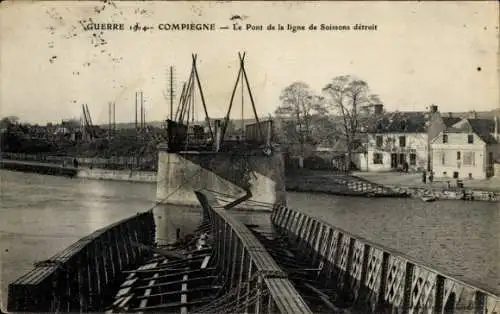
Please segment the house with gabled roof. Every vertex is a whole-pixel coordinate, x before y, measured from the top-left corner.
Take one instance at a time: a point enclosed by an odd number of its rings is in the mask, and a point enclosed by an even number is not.
[[[432,158],[432,148],[430,144],[432,140],[438,136],[441,132],[450,127],[461,120],[462,118],[453,113],[442,113],[438,111],[438,106],[432,105],[430,108],[428,127],[428,161],[427,170],[431,171],[433,161]]]
[[[374,124],[368,128],[367,157],[367,171],[389,171],[398,169],[402,169],[407,165],[409,170],[414,171],[425,170],[427,166],[428,156],[427,112],[394,112],[380,115]]]
[[[474,117],[470,118],[463,118],[442,131],[434,138],[430,142],[432,154],[432,170],[435,178],[476,179],[484,179],[494,175],[494,166],[495,162],[500,156],[500,148],[498,132],[498,119],[480,119]]]

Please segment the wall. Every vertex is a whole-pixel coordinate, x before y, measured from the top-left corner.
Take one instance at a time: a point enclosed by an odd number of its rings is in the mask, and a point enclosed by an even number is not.
[[[198,152],[170,153],[160,149],[157,182],[157,203],[193,206],[199,205],[193,190],[206,189],[237,198],[246,194],[242,187],[248,186],[253,195],[250,200],[273,204],[285,200],[284,167],[282,153],[276,152],[270,157],[264,156],[261,150],[250,156],[246,157],[237,150],[230,152]],[[252,173],[245,173],[245,168],[251,169]]]
[[[368,171],[388,171],[392,169],[391,164],[391,153],[406,153],[406,161],[408,162],[410,169],[427,168],[428,152],[428,137],[426,133],[392,133],[390,134],[369,134],[368,139]],[[374,153],[381,153],[383,158],[383,164],[374,164]],[[381,149],[376,146],[376,139],[377,135],[383,136],[383,145]],[[405,147],[399,147],[399,136],[406,136],[406,143]],[[416,164],[411,166],[410,162],[410,153],[416,153]]]
[[[446,133],[448,137],[448,142],[443,144],[443,134],[441,133],[431,142],[432,160],[432,170],[436,178],[452,178],[454,172],[459,172],[459,178],[468,178],[470,173],[473,179],[482,179],[486,178],[486,160],[487,156],[486,151],[486,145],[478,136],[474,134],[474,144],[467,144],[467,133]],[[470,165],[464,164],[464,155],[473,152],[474,154],[474,163]],[[460,163],[457,159],[457,152],[460,152]],[[446,157],[443,165],[442,154]]]
[[[155,183],[157,180],[157,176],[156,172],[148,171],[121,170],[115,170],[97,169],[78,169],[77,177],[82,178],[88,179],[107,180],[124,181],[137,182],[142,182]]]

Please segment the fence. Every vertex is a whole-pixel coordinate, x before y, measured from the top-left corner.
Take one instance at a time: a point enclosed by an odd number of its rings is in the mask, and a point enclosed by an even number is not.
[[[273,211],[272,222],[279,232],[287,237],[292,245],[298,246],[298,251],[303,253],[302,257],[308,260],[313,267],[321,269],[318,278],[322,278],[325,285],[344,294],[346,299],[365,313],[386,313],[386,311],[401,313],[485,313],[489,314],[500,313],[500,298],[497,291],[461,281],[416,261],[400,253],[389,250],[316,219],[299,212],[280,206]]]
[[[143,249],[139,248],[136,243],[150,245],[154,244],[155,227],[153,213],[148,211],[123,220],[104,228],[100,229],[76,242],[64,250],[56,254],[49,259],[36,264],[33,270],[22,276],[9,285],[8,302],[8,312],[87,312],[100,310],[121,271],[141,261],[143,257]]]

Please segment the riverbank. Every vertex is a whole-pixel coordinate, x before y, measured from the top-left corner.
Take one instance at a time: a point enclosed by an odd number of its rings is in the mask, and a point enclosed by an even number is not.
[[[150,171],[123,170],[117,170],[95,169],[79,169],[77,173],[76,177],[81,178],[99,180],[125,181],[132,182],[156,183],[157,179],[157,175],[156,172]]]
[[[286,177],[286,190],[294,192],[322,193],[343,196],[359,196],[382,197],[406,197],[405,193],[387,188],[387,187],[341,173],[330,172],[326,171],[306,170],[296,170],[287,172]]]
[[[124,181],[131,182],[156,183],[156,172],[152,171],[126,170],[115,170],[81,167],[77,168],[56,163],[44,163],[28,161],[7,160],[3,159],[0,162],[0,168],[2,169],[15,171],[37,173],[42,174],[62,176],[81,178],[87,179],[100,180]]]
[[[335,195],[356,196],[393,196],[420,198],[423,196],[432,196],[438,200],[455,200],[500,201],[500,192],[493,189],[486,189],[467,187],[462,188],[446,185],[441,182],[432,184],[407,186],[399,184],[387,184],[389,181],[382,183],[376,181],[377,174],[373,173],[356,173],[353,175],[328,171],[306,170],[297,170],[287,173],[286,183],[287,191],[317,193],[322,193]],[[365,177],[373,178],[375,180],[370,180]]]
[[[45,163],[24,161],[10,160],[2,159],[0,162],[0,168],[3,169],[23,172],[27,172],[43,174],[73,177],[77,175],[77,169],[73,167],[66,167],[60,164]]]
[[[456,179],[440,179],[430,182],[422,183],[422,173],[409,173],[387,172],[382,173],[364,172],[354,172],[353,176],[378,184],[381,184],[393,190],[408,193],[415,197],[420,197],[423,195],[433,195],[439,199],[451,199],[455,200],[460,199],[473,200],[496,201],[500,200],[500,178],[493,178],[482,180],[461,180],[462,186],[458,186]]]
[[[387,184],[398,180],[390,180],[390,176],[386,174],[364,173],[356,173],[350,175],[328,171],[308,170],[294,170],[286,173],[286,191],[297,192],[319,193],[343,196],[386,197],[410,197],[419,198],[423,196],[432,196],[439,200],[467,200],[500,201],[500,188],[496,191],[494,185],[484,189],[468,187],[462,188],[449,186],[443,182],[434,182],[430,184],[411,185],[395,184]],[[105,180],[150,183],[157,183],[157,173],[153,171],[127,170],[117,170],[83,167],[76,168],[62,165],[57,163],[44,163],[28,161],[20,161],[1,159],[0,164],[1,169],[73,177],[96,180]],[[407,174],[391,174],[402,181],[403,176],[411,177]],[[465,184],[471,184],[468,180]]]

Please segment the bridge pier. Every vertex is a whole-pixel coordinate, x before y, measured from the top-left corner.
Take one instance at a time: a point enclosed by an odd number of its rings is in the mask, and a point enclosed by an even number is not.
[[[286,198],[285,190],[283,156],[278,150],[270,156],[266,156],[261,150],[242,152],[237,150],[229,152],[194,151],[174,152],[169,152],[166,147],[160,146],[158,162],[157,189],[157,202],[163,204],[189,206],[200,206],[193,191],[203,189],[209,192],[213,192],[217,195],[235,199],[246,195],[245,186],[251,193],[251,197],[247,200],[269,204],[284,203]],[[252,206],[243,206],[248,203],[242,203],[239,207],[248,209]]]

